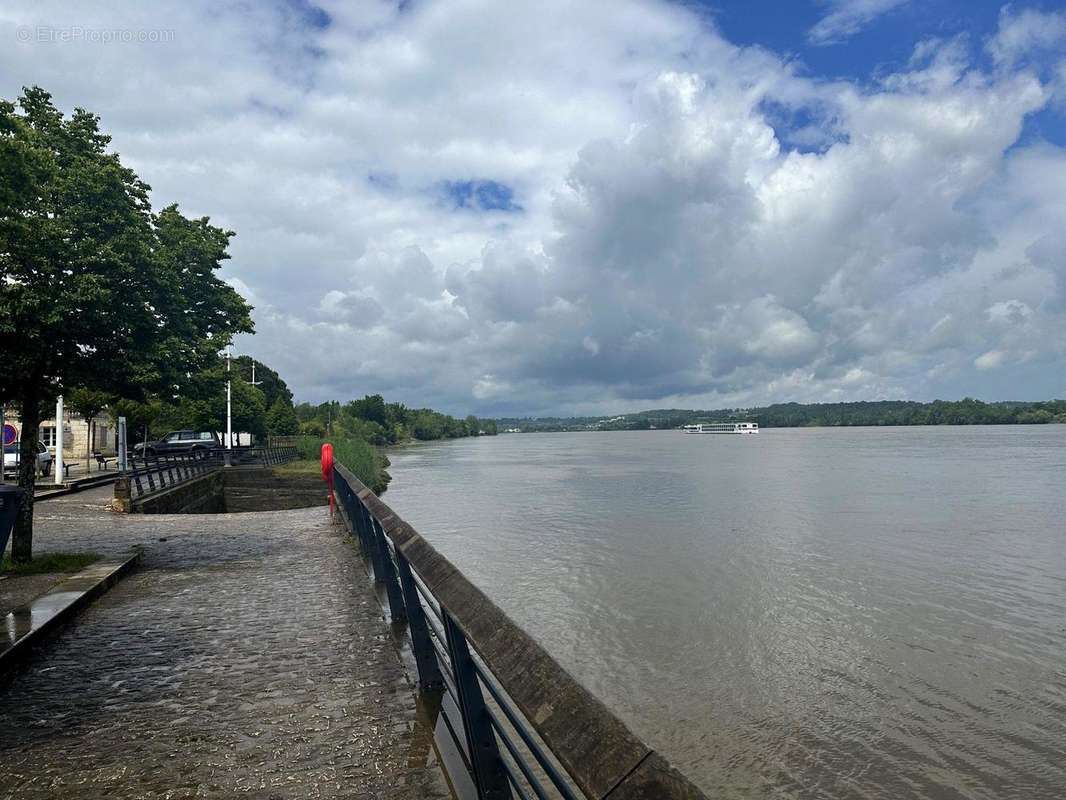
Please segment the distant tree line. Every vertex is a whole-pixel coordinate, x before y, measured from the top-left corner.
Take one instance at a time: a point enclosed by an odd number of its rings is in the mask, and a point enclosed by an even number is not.
[[[751,417],[763,427],[957,425],[1066,423],[1066,401],[1058,400],[1034,403],[1003,402],[987,403],[970,398],[957,401],[938,400],[928,403],[905,401],[887,401],[802,405],[793,403],[779,404],[752,410]]]
[[[349,468],[370,488],[379,494],[385,490],[391,478],[386,469],[390,463],[381,448],[412,440],[425,441],[496,434],[497,426],[493,420],[478,420],[473,414],[461,419],[430,409],[410,409],[402,403],[387,403],[379,393],[343,403],[335,401],[313,404],[305,402],[295,405],[294,412],[300,434],[299,447],[303,458],[317,459],[323,443],[332,443],[335,458]]]
[[[494,420],[480,420],[472,415],[460,419],[428,408],[411,409],[401,403],[387,403],[379,393],[342,404],[334,401],[314,405],[304,402],[294,408],[300,434],[319,437],[342,435],[357,438],[378,446],[390,445],[413,439],[424,441],[497,434],[497,426]]]
[[[707,410],[671,409],[651,410],[611,417],[533,418],[506,418],[495,420],[501,428],[517,428],[524,432],[669,429],[700,422],[743,420],[755,421],[762,427],[800,427],[1035,424],[1066,423],[1066,400],[1031,402],[1012,401],[988,403],[969,398],[958,401],[937,400],[927,403],[912,401],[882,401],[814,404],[784,403],[761,407]]]

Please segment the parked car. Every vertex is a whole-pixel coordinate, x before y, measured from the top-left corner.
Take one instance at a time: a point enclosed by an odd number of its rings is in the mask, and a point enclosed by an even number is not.
[[[134,446],[134,454],[139,455],[160,455],[172,453],[186,453],[196,451],[204,451],[221,447],[221,442],[216,433],[212,431],[179,430],[170,432],[157,441],[138,444]]]
[[[20,442],[4,446],[3,463],[4,474],[12,474],[16,472],[19,462],[19,454]],[[53,457],[44,443],[39,441],[37,445],[37,463],[40,476],[47,476],[52,472]]]

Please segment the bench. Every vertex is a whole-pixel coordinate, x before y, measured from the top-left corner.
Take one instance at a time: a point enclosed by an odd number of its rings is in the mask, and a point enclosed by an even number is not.
[[[93,455],[98,465],[98,469],[101,471],[108,469],[108,463],[114,461],[117,465],[117,457],[105,457],[102,453],[94,452]]]

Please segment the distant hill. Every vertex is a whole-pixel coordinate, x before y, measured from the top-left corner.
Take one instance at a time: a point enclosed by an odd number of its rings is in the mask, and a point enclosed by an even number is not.
[[[1008,401],[989,403],[968,398],[958,401],[935,401],[928,403],[912,401],[884,401],[810,404],[786,403],[761,407],[708,410],[660,409],[613,416],[583,417],[498,418],[496,422],[501,432],[511,430],[526,432],[670,429],[699,422],[742,420],[755,421],[762,427],[886,426],[915,425],[1031,424],[1066,423],[1066,400],[1031,402]]]

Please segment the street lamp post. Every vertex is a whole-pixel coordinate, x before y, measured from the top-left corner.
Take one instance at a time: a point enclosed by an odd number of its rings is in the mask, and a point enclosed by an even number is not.
[[[62,479],[64,470],[63,465],[64,432],[63,417],[64,409],[63,396],[59,395],[57,399],[56,408],[55,441],[55,453],[53,467],[53,483],[60,483]]]
[[[231,463],[232,437],[232,417],[231,394],[231,381],[230,377],[231,365],[231,348],[227,345],[226,364],[227,377],[226,388],[227,416],[227,435],[225,459],[225,465],[230,467]]]

